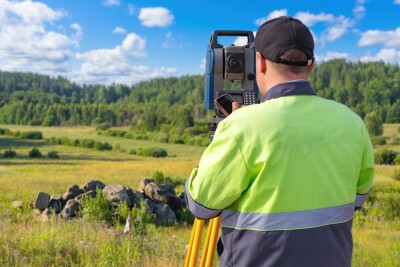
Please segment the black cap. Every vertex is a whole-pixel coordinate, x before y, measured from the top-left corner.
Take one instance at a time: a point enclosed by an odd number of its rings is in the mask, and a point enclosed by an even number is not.
[[[314,39],[309,29],[300,20],[286,16],[282,16],[268,21],[261,25],[257,31],[254,43],[255,50],[261,53],[264,58],[270,61],[288,65],[303,66],[307,66],[311,64],[314,53]],[[307,56],[307,61],[294,62],[281,59],[280,56],[289,49],[298,49],[304,52]]]

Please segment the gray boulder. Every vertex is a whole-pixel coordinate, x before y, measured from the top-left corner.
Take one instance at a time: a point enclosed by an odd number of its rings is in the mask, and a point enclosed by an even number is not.
[[[128,207],[132,207],[132,202],[124,186],[120,185],[112,186],[113,185],[108,185],[103,189],[103,193],[107,196],[105,197],[111,202],[113,206],[117,206],[119,204],[124,202],[126,203]]]
[[[74,198],[74,200],[80,203],[81,204],[85,198],[92,198],[96,197],[96,192],[95,190],[91,190],[89,191],[88,191]]]
[[[156,224],[166,226],[170,225],[176,222],[177,220],[177,218],[175,214],[171,208],[167,205],[162,203],[158,203],[155,205],[154,212],[156,216]]]
[[[155,182],[151,182],[146,185],[145,191],[145,195],[152,200],[163,203],[168,205],[174,210],[180,210],[182,207],[180,199],[176,196],[175,191],[173,185],[163,185],[159,186],[154,183]]]
[[[128,187],[125,187],[126,192],[127,192],[132,204],[132,207],[136,207],[140,208],[140,201],[141,203],[140,197],[139,197],[135,194],[138,192],[132,191],[134,190]]]
[[[146,178],[142,180],[139,183],[138,191],[139,189],[139,191],[144,193],[145,191],[145,189],[146,185],[152,182],[154,182],[154,180],[149,178]]]
[[[67,192],[63,194],[62,199],[66,202],[71,199],[73,199],[79,195],[83,193],[84,193],[82,189],[80,189],[78,185],[73,185]]]
[[[80,205],[78,202],[73,199],[69,199],[71,200],[68,200],[64,208],[61,213],[62,218],[67,219],[73,218],[77,216],[77,213],[79,209]]]
[[[102,182],[98,180],[92,180],[88,182],[87,182],[82,188],[85,193],[89,191],[96,191],[96,189],[97,187],[103,190],[106,185]]]
[[[159,202],[166,203],[167,201],[166,195],[165,191],[161,189],[158,185],[153,182],[149,182],[145,187],[145,189],[144,194],[149,198],[152,200]]]
[[[43,192],[39,192],[36,199],[34,204],[34,208],[35,208],[41,211],[45,210],[48,206],[50,199],[50,195],[48,194]]]
[[[51,198],[47,209],[48,209],[55,212],[56,214],[60,213],[62,208],[61,201],[56,199]]]

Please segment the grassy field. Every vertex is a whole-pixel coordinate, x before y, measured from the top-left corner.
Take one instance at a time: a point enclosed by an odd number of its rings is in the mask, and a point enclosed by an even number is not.
[[[197,165],[204,148],[184,145],[164,144],[155,144],[168,151],[169,156],[165,158],[148,158],[117,151],[105,151],[57,145],[49,145],[41,141],[24,140],[0,136],[0,153],[9,148],[15,150],[18,155],[16,159],[0,159],[0,266],[182,266],[186,247],[190,236],[191,225],[183,225],[168,227],[157,227],[151,224],[146,226],[146,233],[133,233],[127,236],[121,234],[121,228],[109,228],[104,225],[91,223],[83,219],[65,221],[55,217],[46,220],[39,216],[35,216],[29,208],[18,210],[12,208],[12,200],[33,201],[40,190],[54,195],[63,193],[73,184],[81,185],[92,179],[98,179],[107,184],[121,184],[136,189],[140,180],[151,175],[156,171],[162,171],[166,176],[183,178],[187,177],[193,167]],[[398,217],[400,206],[400,182],[390,178],[397,166],[376,166],[376,184],[371,199],[367,204],[367,213],[357,213],[354,222],[354,266],[400,266],[400,222]],[[156,145],[148,141],[117,138],[97,135],[92,127],[33,127],[4,125],[0,128],[7,128],[13,131],[41,131],[46,138],[63,136],[80,139],[90,138],[115,145],[126,151],[132,148],[148,147]],[[50,151],[57,151],[61,159],[31,159],[26,155],[34,147],[38,147],[45,156]],[[384,135],[390,138],[398,135],[398,125],[386,125]],[[386,147],[400,152],[400,145],[389,145]]]

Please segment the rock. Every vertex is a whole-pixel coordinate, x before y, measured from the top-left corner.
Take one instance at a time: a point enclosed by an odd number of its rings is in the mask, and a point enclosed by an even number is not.
[[[64,208],[61,213],[62,218],[66,219],[70,219],[71,218],[76,217],[77,213],[79,209],[80,205],[78,202],[73,199],[69,199],[71,200],[68,200]]]
[[[73,185],[67,192],[63,194],[62,199],[66,202],[71,199],[73,199],[79,195],[83,193],[84,193],[82,189],[80,189],[78,185]]]
[[[161,185],[159,186],[164,192],[169,193],[175,196],[176,196],[175,189],[173,185],[171,184],[164,184],[166,185]]]
[[[37,209],[41,211],[45,210],[48,206],[50,199],[50,195],[46,193],[42,192],[39,192],[35,201],[34,206]]]
[[[97,187],[103,190],[106,185],[102,182],[98,180],[92,180],[88,182],[87,182],[82,188],[85,193],[89,191],[96,191],[96,189]]]
[[[179,196],[180,201],[181,205],[182,210],[183,209],[186,208],[187,204],[186,203],[186,199],[185,192],[182,192]]]
[[[53,195],[52,197],[51,195],[50,202],[54,201],[58,201],[60,204],[61,210],[64,205],[65,207],[66,202],[63,198],[62,195]]]
[[[132,204],[132,207],[136,207],[140,208],[140,200],[136,195],[136,194],[131,188],[127,187],[125,187],[126,192],[127,192]]]
[[[113,185],[108,185],[103,189],[103,193],[107,196],[106,197],[111,203],[112,201],[113,206],[116,206],[121,203],[126,202],[126,203],[128,207],[132,207],[132,202],[124,186],[120,185],[112,186]]]
[[[12,204],[13,208],[18,209],[18,208],[22,208],[24,203],[22,202],[24,201],[16,200],[12,202]]]
[[[152,179],[146,178],[142,180],[139,183],[138,191],[139,190],[141,192],[145,192],[145,189],[146,185],[152,182],[154,182],[154,180]]]
[[[144,192],[146,196],[152,200],[159,202],[166,203],[167,203],[167,199],[165,196],[165,192],[157,185],[153,182],[151,182],[146,185],[145,190]]]
[[[96,197],[96,193],[97,194],[95,190],[91,190],[78,196],[73,199],[81,204],[85,198],[90,197],[88,198],[92,198]]]
[[[156,204],[155,202],[149,199],[144,199],[144,203],[146,208],[146,211],[150,213],[154,213]]]
[[[155,205],[154,212],[156,215],[156,224],[166,226],[170,225],[176,222],[177,220],[177,218],[175,214],[169,206],[165,204],[161,203],[158,203]]]
[[[51,198],[47,209],[48,209],[55,212],[56,214],[60,213],[62,208],[61,203],[61,201],[56,199]]]

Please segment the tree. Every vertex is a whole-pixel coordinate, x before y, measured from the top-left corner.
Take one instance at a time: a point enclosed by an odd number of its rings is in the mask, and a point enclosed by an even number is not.
[[[373,111],[367,114],[364,119],[366,127],[367,127],[368,131],[371,136],[379,136],[383,134],[383,124],[381,118],[381,117],[378,113]]]

